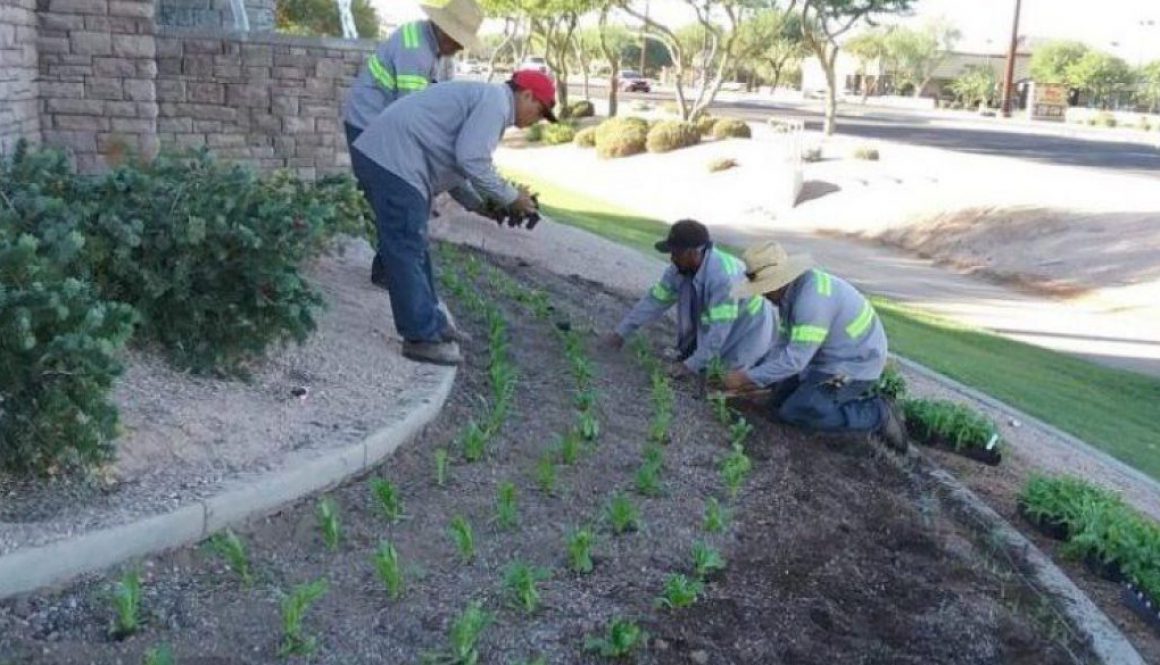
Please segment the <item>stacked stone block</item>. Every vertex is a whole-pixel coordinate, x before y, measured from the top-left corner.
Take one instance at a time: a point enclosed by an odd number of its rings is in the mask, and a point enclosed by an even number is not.
[[[7,154],[22,137],[35,144],[40,141],[40,130],[37,75],[37,27],[35,0],[0,0],[0,154]]]

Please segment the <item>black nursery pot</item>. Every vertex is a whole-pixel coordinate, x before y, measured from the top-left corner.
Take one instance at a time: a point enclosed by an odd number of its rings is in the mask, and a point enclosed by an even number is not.
[[[932,435],[925,436],[919,435],[919,440],[928,446],[940,448],[967,458],[992,466],[996,466],[1002,462],[1002,452],[996,448],[988,449],[969,446],[959,449],[951,442],[945,440],[941,437]]]
[[[1122,601],[1148,625],[1155,633],[1160,634],[1160,602],[1130,582],[1126,582],[1122,588]]]
[[[1126,580],[1119,564],[1115,561],[1105,562],[1097,554],[1089,553],[1084,558],[1085,567],[1091,572],[1101,578],[1116,583],[1120,583]]]
[[[1063,541],[1067,540],[1069,534],[1069,530],[1067,524],[1060,520],[1054,520],[1050,518],[1041,518],[1033,514],[1029,511],[1024,503],[1020,502],[1018,505],[1018,511],[1021,516],[1041,533],[1046,536],[1056,540]]]

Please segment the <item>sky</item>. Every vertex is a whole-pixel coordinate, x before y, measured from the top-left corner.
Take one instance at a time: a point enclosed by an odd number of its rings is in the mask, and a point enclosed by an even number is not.
[[[1160,58],[1160,0],[1023,0],[1019,34],[1042,39],[1075,39],[1123,58],[1133,65]],[[920,23],[933,18],[945,17],[964,34],[958,49],[982,52],[1003,52],[1009,40],[1015,0],[917,0],[910,17],[889,19],[882,22]],[[416,0],[371,0],[389,22],[401,22],[423,16]],[[694,20],[687,5],[680,0],[649,0],[651,13],[665,21],[678,24]]]

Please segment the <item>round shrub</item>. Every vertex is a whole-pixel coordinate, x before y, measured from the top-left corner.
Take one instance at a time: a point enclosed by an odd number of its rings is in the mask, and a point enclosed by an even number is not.
[[[598,156],[605,158],[611,158],[628,156],[644,152],[646,148],[648,125],[643,119],[632,117],[618,117],[607,120],[596,128],[596,148]]]
[[[667,101],[662,104],[662,111],[669,114],[676,115],[681,115],[681,108],[677,101]]]
[[[581,100],[570,104],[567,108],[567,117],[572,118],[580,118],[593,117],[595,114],[595,108],[592,102],[588,100]]]
[[[709,162],[708,167],[709,172],[713,173],[728,170],[740,166],[737,160],[733,158],[717,158]]]
[[[751,138],[752,134],[749,125],[741,120],[729,118],[723,118],[715,122],[712,131],[712,136],[717,139],[732,138]]]
[[[1097,117],[1097,124],[1104,127],[1113,128],[1117,126],[1118,122],[1115,116],[1110,113],[1102,112]]]
[[[701,135],[695,124],[683,121],[670,120],[660,122],[649,130],[646,140],[646,149],[652,153],[662,153],[695,145],[700,142]]]
[[[538,143],[542,141],[545,127],[545,123],[540,122],[530,126],[524,130],[524,136],[526,141],[530,143]]]
[[[854,150],[853,155],[854,159],[870,161],[879,161],[879,153],[877,149],[867,146],[859,146]]]
[[[718,119],[706,113],[704,113],[697,117],[695,121],[694,121],[699,131],[702,136],[710,136]]]
[[[577,132],[574,137],[573,142],[577,147],[586,148],[594,148],[596,144],[596,127],[588,127]]]
[[[542,142],[548,145],[559,145],[572,142],[577,131],[571,125],[562,123],[550,124],[545,127],[542,132]]]

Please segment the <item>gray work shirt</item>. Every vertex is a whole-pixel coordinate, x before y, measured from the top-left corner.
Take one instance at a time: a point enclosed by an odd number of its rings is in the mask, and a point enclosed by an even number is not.
[[[415,92],[423,91],[432,83],[449,80],[453,74],[452,59],[440,57],[435,33],[431,21],[418,21],[400,26],[367,60],[346,95],[343,110],[343,121],[359,129],[365,128],[372,119],[397,100]]]

